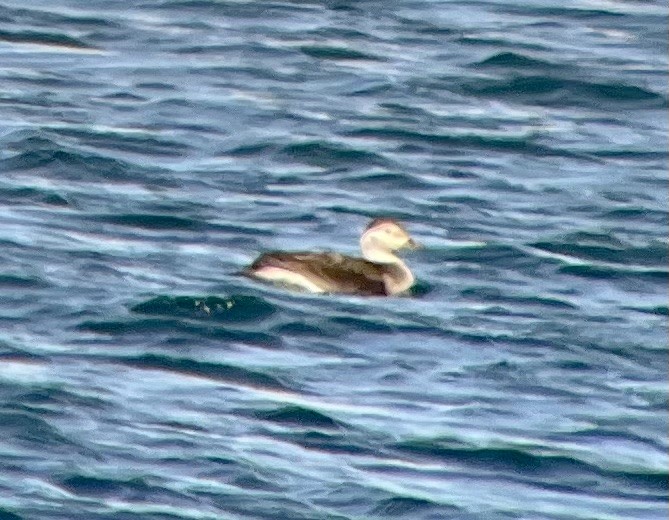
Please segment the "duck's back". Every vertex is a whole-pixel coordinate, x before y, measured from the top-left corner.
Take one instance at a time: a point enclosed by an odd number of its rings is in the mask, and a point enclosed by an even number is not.
[[[246,272],[251,276],[269,280],[292,282],[314,292],[329,292],[371,295],[387,295],[384,277],[390,267],[382,264],[377,264],[361,258],[351,257],[335,253],[289,252],[268,252],[257,258]]]

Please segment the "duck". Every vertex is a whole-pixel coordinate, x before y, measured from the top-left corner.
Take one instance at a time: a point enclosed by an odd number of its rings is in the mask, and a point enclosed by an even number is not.
[[[275,251],[263,253],[249,266],[242,272],[247,276],[257,279],[297,288],[312,293],[330,293],[353,294],[369,296],[391,296],[404,293],[414,285],[416,279],[404,261],[394,253],[402,248],[415,249],[421,246],[412,238],[402,224],[391,218],[376,218],[369,223],[361,234],[360,243],[362,258],[349,256],[334,252]]]

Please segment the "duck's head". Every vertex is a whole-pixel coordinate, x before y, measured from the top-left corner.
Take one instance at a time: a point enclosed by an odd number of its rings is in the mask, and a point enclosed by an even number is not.
[[[389,251],[393,251],[405,248],[414,249],[420,247],[418,243],[414,241],[402,225],[393,219],[387,218],[377,218],[370,222],[363,233],[361,239],[361,244],[365,250],[365,246]]]

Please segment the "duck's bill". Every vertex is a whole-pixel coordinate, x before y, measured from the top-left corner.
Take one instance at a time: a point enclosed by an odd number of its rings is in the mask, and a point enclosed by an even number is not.
[[[424,246],[418,242],[410,238],[406,243],[404,246],[404,248],[412,250],[420,249]]]

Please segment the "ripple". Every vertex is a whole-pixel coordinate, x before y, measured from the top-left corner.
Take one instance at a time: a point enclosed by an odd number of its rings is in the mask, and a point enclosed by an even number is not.
[[[14,188],[8,189],[0,188],[0,196],[5,203],[14,205],[19,204],[24,205],[28,203],[32,203],[38,205],[43,205],[61,207],[65,207],[70,205],[68,201],[65,197],[54,191],[45,189],[30,187]]]
[[[57,135],[75,138],[81,143],[101,149],[116,150],[135,153],[157,155],[169,157],[180,157],[188,152],[189,147],[183,143],[178,141],[164,138],[159,138],[146,132],[119,131],[101,130],[92,127],[84,128],[68,128],[61,126],[51,127]],[[104,99],[137,102],[143,102],[147,99],[125,91],[100,96]]]
[[[420,518],[432,518],[432,516],[422,516],[431,512],[435,514],[434,518],[447,518],[442,515],[449,513],[456,515],[454,518],[464,513],[461,509],[454,506],[446,507],[426,499],[413,497],[400,496],[396,496],[378,502],[376,506],[371,511],[372,514],[381,516],[383,518],[389,517]]]
[[[237,477],[231,481],[231,484],[237,487],[249,490],[258,491],[281,492],[281,487],[274,483],[264,479],[259,478],[257,475],[251,474],[245,474]]]
[[[650,487],[658,491],[666,489],[667,472],[639,472],[605,468],[579,460],[574,457],[550,454],[538,454],[515,448],[507,447],[474,448],[447,441],[421,439],[398,443],[397,448],[406,453],[412,453],[452,464],[463,464],[469,467],[477,467],[487,470],[509,472],[525,477],[530,475],[541,476],[543,483],[559,488],[577,488],[570,485],[566,486],[562,480],[565,475],[570,475],[572,480],[576,481],[588,478],[606,477],[613,485],[617,482],[626,482],[635,488],[633,492],[644,493]]]
[[[287,433],[276,434],[277,437],[306,449],[318,451],[329,454],[362,455],[375,456],[379,454],[375,449],[363,442],[356,442],[357,440],[341,433],[307,430],[308,431],[297,433],[293,432]]]
[[[91,16],[77,13],[74,11],[63,13],[40,9],[13,8],[6,5],[2,13],[7,17],[6,22],[22,23],[33,25],[38,25],[46,24],[52,26],[60,26],[67,25],[82,29],[95,29],[105,27],[119,28],[122,26],[109,18]]]
[[[111,214],[107,215],[99,215],[91,216],[91,218],[102,222],[124,226],[153,230],[196,230],[201,229],[205,226],[204,222],[192,219],[170,215],[150,214]]]
[[[62,434],[54,427],[36,413],[32,412],[18,411],[10,411],[0,409],[0,431],[9,438],[13,439],[22,443],[43,447],[47,446],[51,449],[60,449],[71,450],[76,447],[76,444]]]
[[[92,50],[96,48],[89,45],[79,39],[60,33],[45,32],[29,30],[19,31],[12,31],[0,30],[0,40],[11,43],[30,44],[36,44],[54,47],[61,47],[75,49],[85,49]]]
[[[559,272],[580,277],[598,279],[613,279],[628,278],[645,279],[662,283],[669,282],[669,270],[665,269],[638,268],[627,266],[621,266],[617,267],[601,265],[567,265],[559,268]]]
[[[479,243],[474,243],[472,247],[446,248],[433,248],[425,253],[428,259],[435,259],[439,258],[445,262],[456,262],[463,265],[469,263],[480,265],[494,266],[500,268],[505,268],[526,269],[538,267],[541,263],[541,258],[537,258],[520,248],[504,244],[487,243],[483,244]]]
[[[116,361],[125,365],[146,370],[158,370],[199,377],[217,381],[270,390],[294,390],[291,386],[284,383],[276,377],[257,371],[220,363],[201,362],[186,358],[178,358],[161,355],[146,354],[140,356],[117,359]]]
[[[362,128],[346,133],[352,137],[377,139],[383,141],[391,141],[424,143],[434,146],[470,148],[548,156],[561,156],[572,157],[576,155],[570,152],[552,148],[532,142],[534,137],[511,137],[478,135],[474,134],[456,135],[426,133],[398,128],[387,127],[377,127]]]
[[[7,274],[7,275],[0,274],[0,286],[4,289],[20,289],[24,290],[37,289],[43,289],[51,286],[47,282],[39,278],[27,277],[12,275]]]
[[[300,51],[311,57],[326,60],[361,60],[378,61],[382,58],[366,53],[350,48],[330,46],[316,45],[310,45],[308,46],[301,46]]]
[[[354,329],[386,334],[396,332],[396,328],[376,318],[369,317],[340,316],[331,318],[328,320],[333,324],[343,326],[346,330]]]
[[[526,56],[522,54],[511,52],[501,52],[485,59],[475,64],[480,67],[529,68],[535,69],[542,68],[549,68],[553,69],[560,66],[559,65],[546,61]]]
[[[669,316],[669,306],[663,305],[658,306],[646,307],[626,307],[629,309],[634,310],[641,313],[650,314],[661,316]]]
[[[144,334],[172,334],[179,333],[202,339],[223,340],[261,346],[268,348],[276,348],[282,345],[280,337],[260,331],[225,328],[215,323],[210,324],[206,310],[202,309],[202,313],[198,315],[200,322],[188,322],[176,319],[165,318],[161,319],[157,318],[121,321],[107,320],[96,321],[92,320],[85,321],[77,325],[75,329],[114,337],[143,335]]]
[[[284,424],[288,424],[298,426],[304,428],[334,429],[340,429],[340,424],[328,416],[315,410],[295,405],[291,405],[272,410],[262,411],[261,410],[253,412],[253,416],[258,419]]]
[[[637,86],[618,83],[601,83],[589,81],[535,75],[502,80],[479,81],[462,86],[465,92],[473,95],[500,98],[515,98],[538,104],[558,104],[562,106],[577,105],[575,106],[608,103],[609,107],[618,106],[621,102],[645,108],[652,107],[666,107],[667,101],[665,97],[655,92]]]
[[[350,186],[355,189],[365,188],[366,186],[370,188],[377,189],[417,190],[427,188],[431,184],[421,180],[418,176],[397,172],[367,172],[369,173],[358,174],[347,176],[339,176],[340,183]]]
[[[94,179],[110,182],[136,182],[138,177],[146,179],[161,170],[154,167],[142,167],[126,161],[109,157],[95,153],[81,151],[74,148],[63,146],[50,139],[36,136],[32,136],[4,145],[11,150],[20,150],[17,154],[7,158],[0,159],[0,170],[31,171],[38,170],[48,178],[52,177],[69,179],[79,181],[90,182]]]
[[[378,154],[368,151],[355,149],[345,146],[322,142],[303,142],[305,143],[292,144],[285,146],[279,151],[279,155],[291,160],[315,166],[326,167],[331,168],[340,166],[385,165],[390,162]]]
[[[67,409],[74,408],[86,409],[92,412],[97,410],[110,409],[110,403],[101,397],[97,396],[81,395],[71,392],[61,388],[47,387],[40,387],[32,389],[28,392],[18,395],[14,398],[21,408],[29,412],[38,412],[41,416],[46,417],[50,415],[55,416],[62,416]]]
[[[60,485],[64,488],[73,493],[80,496],[113,497],[121,495],[134,494],[140,496],[144,496],[150,493],[154,488],[148,484],[146,479],[142,478],[134,478],[126,480],[110,478],[106,478],[76,474],[62,479]]]
[[[509,5],[500,7],[501,10],[508,13],[521,16],[529,16],[533,17],[537,16],[552,17],[593,20],[603,18],[619,18],[624,16],[624,13],[613,10],[584,7],[556,7],[534,6],[530,7],[523,6]]]
[[[462,297],[488,303],[508,303],[541,307],[553,307],[571,309],[576,309],[579,307],[567,301],[555,298],[550,298],[534,296],[506,295],[501,290],[488,287],[467,288],[460,293]]]
[[[636,266],[655,268],[659,270],[669,262],[669,252],[665,246],[659,243],[651,243],[646,246],[634,246],[620,242],[610,235],[602,234],[577,233],[569,236],[563,241],[539,241],[529,245],[540,250],[580,260],[620,264],[621,269],[632,269]]]

